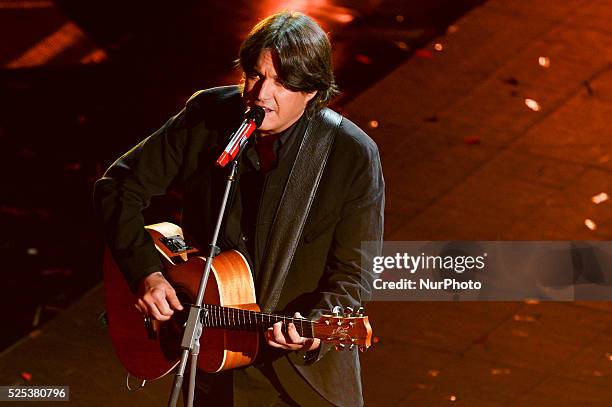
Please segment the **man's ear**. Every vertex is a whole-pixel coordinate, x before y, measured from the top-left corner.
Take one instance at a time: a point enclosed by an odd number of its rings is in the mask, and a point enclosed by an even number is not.
[[[306,103],[308,103],[316,95],[318,91],[312,91],[314,92],[306,93],[305,92],[306,98]]]

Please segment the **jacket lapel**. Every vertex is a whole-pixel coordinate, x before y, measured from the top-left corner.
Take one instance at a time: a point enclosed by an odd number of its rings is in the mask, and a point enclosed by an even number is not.
[[[270,232],[261,267],[261,277],[259,281],[259,303],[263,312],[273,312],[278,302],[285,279],[290,267],[322,175],[338,128],[342,119],[341,115],[329,109],[325,108],[312,118],[307,128],[294,164],[283,192]]]

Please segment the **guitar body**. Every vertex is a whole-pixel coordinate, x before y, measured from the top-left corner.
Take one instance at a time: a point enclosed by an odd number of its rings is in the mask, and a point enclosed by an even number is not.
[[[135,307],[137,296],[133,294],[107,248],[104,261],[104,278],[107,315],[110,335],[115,351],[121,362],[130,374],[144,380],[154,380],[171,371],[178,363],[184,323],[188,314],[188,304],[194,304],[205,264],[205,258],[198,256],[188,258],[187,254],[198,253],[195,249],[173,252],[162,242],[162,238],[183,235],[179,227],[169,223],[162,223],[146,227],[155,243],[165,267],[165,276],[174,287],[181,302],[185,307],[185,311],[175,313],[169,321],[163,322],[153,321],[152,327],[146,328],[142,314]],[[239,252],[231,250],[215,256],[205,291],[204,303],[259,312],[256,302],[254,286],[250,269],[244,257]],[[198,368],[207,372],[217,372],[250,364],[256,357],[259,344],[259,337],[257,332],[205,327],[201,336]]]

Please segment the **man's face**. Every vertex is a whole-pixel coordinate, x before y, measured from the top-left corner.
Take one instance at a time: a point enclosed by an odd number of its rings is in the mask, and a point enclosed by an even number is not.
[[[252,72],[245,73],[244,100],[249,107],[255,105],[263,107],[266,114],[259,131],[261,135],[275,134],[285,130],[298,120],[303,113],[309,100],[315,96],[316,92],[309,93],[292,91],[284,87],[277,76],[276,66],[278,66],[277,55],[265,48],[260,54]]]

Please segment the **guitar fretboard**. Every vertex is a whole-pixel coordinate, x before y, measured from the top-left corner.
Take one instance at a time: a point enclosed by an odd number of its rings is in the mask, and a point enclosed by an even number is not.
[[[211,304],[205,304],[203,307],[208,311],[207,315],[203,322],[204,327],[257,331],[256,330],[266,329],[275,323],[281,321],[285,324],[293,323],[301,337],[314,337],[314,322],[303,318],[295,318],[284,316],[227,307]]]

